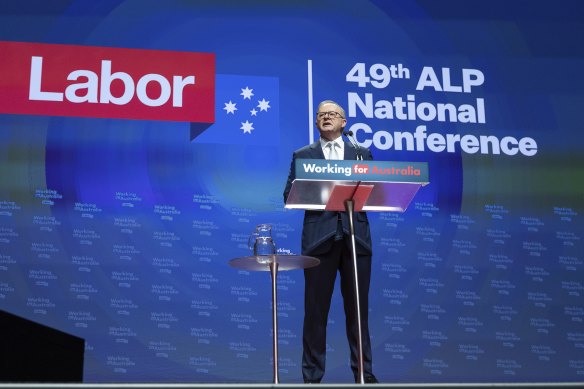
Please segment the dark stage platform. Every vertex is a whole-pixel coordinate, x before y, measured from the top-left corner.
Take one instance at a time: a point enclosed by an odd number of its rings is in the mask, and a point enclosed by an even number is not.
[[[306,384],[260,384],[251,383],[247,384],[0,384],[0,389],[269,389],[273,388],[282,389],[292,389],[307,388]],[[327,388],[338,388],[355,389],[365,387],[373,387],[381,389],[397,389],[401,388],[406,389],[429,389],[433,388],[444,389],[497,388],[495,389],[514,388],[544,388],[548,389],[561,388],[584,388],[584,382],[579,383],[483,383],[479,384],[465,383],[445,383],[391,384],[385,383],[360,385],[356,384],[317,384],[316,387]]]

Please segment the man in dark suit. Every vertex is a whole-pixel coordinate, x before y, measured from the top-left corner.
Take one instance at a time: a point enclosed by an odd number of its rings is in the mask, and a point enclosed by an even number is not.
[[[303,333],[303,348],[302,371],[305,383],[319,383],[325,372],[326,346],[326,330],[330,306],[337,272],[340,272],[342,293],[346,320],[346,332],[350,348],[351,368],[355,377],[355,382],[359,382],[358,371],[358,334],[355,304],[354,281],[348,216],[346,212],[316,211],[305,211],[302,235],[302,254],[317,257],[321,262],[319,266],[305,270],[305,311]],[[370,151],[364,148],[356,149],[351,143],[343,141],[341,137],[347,122],[345,113],[342,107],[333,101],[327,100],[319,104],[316,116],[316,126],[321,134],[319,140],[294,152],[291,167],[284,194],[284,202],[287,199],[292,183],[295,178],[295,159],[335,159],[356,160],[358,151],[366,161],[372,159]],[[372,246],[368,219],[364,212],[357,212],[354,217],[362,334],[363,356],[365,382],[371,383],[378,382],[372,372],[372,362],[371,347],[368,325],[368,295],[370,282]]]

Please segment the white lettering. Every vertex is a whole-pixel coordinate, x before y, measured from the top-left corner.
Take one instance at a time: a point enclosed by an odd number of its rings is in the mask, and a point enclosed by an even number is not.
[[[306,172],[310,172],[310,173],[314,172],[315,166],[317,165],[313,164],[303,164],[304,171]]]
[[[443,91],[439,80],[434,71],[432,67],[425,66],[422,70],[421,74],[416,87],[416,90],[422,90],[426,87],[431,87],[435,89],[433,90],[439,91]]]
[[[505,154],[510,155],[516,155],[519,150],[517,146],[517,141],[514,137],[506,136],[508,137],[504,137],[501,141],[501,149]],[[510,144],[511,144],[516,147],[511,147]]]
[[[433,133],[428,135],[427,140],[428,149],[433,152],[441,152],[445,150],[446,146],[445,138],[439,133]]]
[[[450,72],[450,68],[442,68],[443,89],[446,92],[459,92],[463,91],[461,86],[456,86],[451,84]]]
[[[392,136],[389,132],[385,131],[378,131],[374,133],[373,138],[373,142],[377,148],[381,150],[385,150],[390,149],[393,145],[393,138]]]
[[[493,154],[497,155],[501,153],[500,152],[499,140],[497,137],[493,136],[484,136],[482,137],[481,138],[481,154],[488,154],[489,152],[489,144]]]
[[[473,87],[479,86],[483,84],[485,80],[484,75],[479,69],[462,69],[462,86],[454,85],[451,80],[450,68],[441,68],[442,78],[442,83],[432,67],[425,66],[422,71],[415,90],[422,90],[427,87],[433,88],[435,91],[439,91],[459,93],[471,93]]]
[[[470,134],[463,135],[448,133],[444,135],[437,133],[428,133],[425,125],[418,126],[414,132],[391,132],[383,130],[374,131],[366,123],[355,123],[348,129],[354,133],[358,144],[362,147],[374,147],[381,151],[390,149],[423,152],[426,147],[433,152],[445,152],[453,153],[459,151],[469,154],[498,154],[502,153],[509,156],[520,154],[526,156],[533,156],[537,154],[538,148],[536,141],[529,137],[518,139],[510,136],[506,136],[500,139],[495,136],[477,136]]]
[[[55,92],[47,92],[41,91],[42,75],[42,71],[43,57],[33,56],[31,62],[31,71],[29,91],[29,100],[52,101],[63,101],[63,93]]]
[[[533,138],[527,137],[520,139],[519,144],[519,149],[522,154],[526,156],[533,156],[538,153],[537,152],[538,149],[536,141]]]
[[[100,92],[100,103],[112,103],[118,105],[124,105],[130,102],[134,94],[134,81],[127,73],[121,72],[111,73],[111,61],[106,60],[102,60]],[[124,85],[124,92],[120,97],[116,97],[111,94],[111,83],[115,80],[120,80]]]
[[[474,154],[479,151],[479,141],[476,136],[470,135],[464,135],[461,139],[460,144],[463,151],[470,154]]]
[[[171,93],[171,87],[169,81],[164,77],[158,74],[147,74],[141,78],[138,82],[136,90],[137,95],[139,100],[146,105],[151,106],[160,106],[164,104],[169,100]],[[160,95],[157,99],[153,99],[149,97],[146,91],[149,82],[155,82],[159,84],[161,89]]]
[[[373,97],[371,93],[365,93],[365,102],[362,101],[357,93],[349,92],[348,95],[348,111],[350,117],[355,117],[357,114],[356,108],[359,107],[361,114],[368,118],[373,118]]]
[[[318,166],[315,164],[309,164],[303,163],[302,165],[305,173],[329,174],[343,174],[346,176],[351,176],[351,167],[343,167],[336,164],[332,165],[328,162],[326,166]]]
[[[407,101],[404,101],[403,97],[399,96],[394,97],[393,100],[380,100],[374,101],[373,93],[365,93],[362,98],[356,92],[348,92],[348,116],[351,117],[363,116],[369,119],[389,119],[408,120],[412,121],[417,120],[428,122],[435,120],[442,122],[485,123],[485,106],[484,99],[480,98],[475,99],[476,104],[463,104],[457,105],[450,103],[416,102],[415,95],[406,95]]]
[[[462,69],[463,91],[466,93],[471,93],[472,86],[479,86],[483,84],[485,79],[483,74],[480,70],[476,69]]]
[[[29,100],[46,101],[64,101],[63,96],[68,101],[74,103],[98,103],[105,104],[126,105],[136,96],[142,104],[152,107],[157,107],[166,104],[172,96],[172,107],[182,107],[184,94],[186,86],[195,84],[195,75],[185,76],[173,75],[172,80],[172,86],[169,79],[162,75],[153,73],[146,74],[139,78],[137,84],[130,74],[120,71],[112,73],[112,60],[101,60],[101,70],[99,75],[90,70],[82,69],[74,70],[68,74],[66,79],[73,82],[66,86],[64,92],[42,91],[43,65],[43,57],[31,56],[31,62],[29,92]],[[149,96],[147,92],[150,83],[158,84],[161,93],[156,97]],[[119,96],[115,96],[111,90],[118,92]]]
[[[186,85],[195,85],[195,76],[191,76],[185,77],[177,76],[173,76],[173,107],[183,107],[183,90]]]
[[[83,77],[87,78],[87,82],[74,84],[68,86],[65,91],[65,95],[68,100],[75,103],[81,103],[83,102],[98,103],[98,77],[95,73],[88,70],[78,70],[72,72],[68,75],[67,80],[73,81]],[[86,90],[85,95],[78,95],[76,91]]]
[[[364,141],[360,141],[358,136],[358,132],[361,131],[365,132],[367,134],[371,134],[372,130],[367,124],[363,123],[356,123],[352,125],[351,126],[349,130],[353,132],[355,140],[359,145],[359,146],[367,148],[371,147],[372,141],[368,139]]]

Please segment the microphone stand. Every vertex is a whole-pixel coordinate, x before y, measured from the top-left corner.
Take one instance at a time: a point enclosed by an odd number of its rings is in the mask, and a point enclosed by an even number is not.
[[[358,342],[357,343],[358,348],[357,352],[358,362],[358,382],[365,385],[364,372],[363,343],[362,336],[361,314],[360,299],[358,275],[356,246],[354,224],[354,213],[355,207],[354,196],[361,182],[358,182],[352,193],[351,198],[345,201],[345,208],[349,218],[349,227],[350,231],[353,266],[354,285],[355,305]],[[359,145],[352,137],[352,131],[344,132],[343,133],[349,140],[356,150],[356,156],[357,160],[363,160],[363,156]]]
[[[363,344],[362,339],[361,311],[360,302],[359,284],[358,280],[357,261],[356,247],[354,225],[353,215],[354,209],[354,201],[352,197],[351,199],[345,201],[345,205],[349,218],[349,222],[351,242],[353,265],[355,304],[357,330],[358,342],[357,341],[358,349],[358,380],[360,384],[365,384],[364,375]]]
[[[356,156],[357,160],[363,160],[363,157],[360,146],[358,144],[353,138],[353,132],[351,131],[350,131],[343,132],[343,136],[344,134],[356,150]]]

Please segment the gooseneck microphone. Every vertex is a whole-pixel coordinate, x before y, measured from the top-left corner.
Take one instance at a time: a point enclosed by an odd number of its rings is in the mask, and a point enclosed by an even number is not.
[[[354,146],[356,150],[357,160],[363,160],[363,156],[361,150],[361,148],[354,138],[353,136],[353,132],[351,131],[347,131],[343,132],[343,135],[349,139],[350,143]]]

